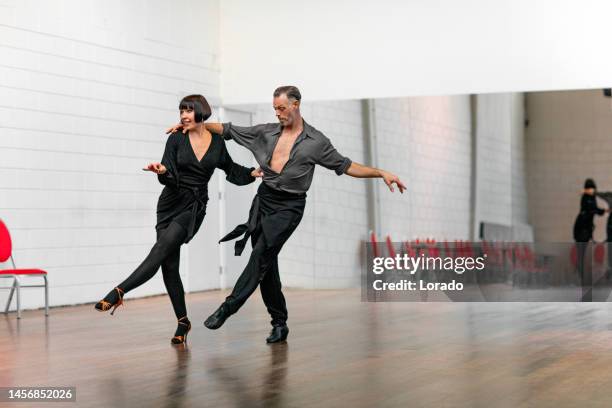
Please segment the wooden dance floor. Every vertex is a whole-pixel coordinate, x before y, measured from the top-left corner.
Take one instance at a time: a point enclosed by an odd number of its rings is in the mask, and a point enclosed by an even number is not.
[[[188,294],[189,315],[194,325],[187,347],[173,346],[169,342],[176,325],[167,296],[130,300],[112,316],[96,312],[91,305],[52,309],[46,320],[42,311],[26,311],[18,322],[14,314],[0,315],[0,386],[76,386],[77,403],[0,403],[0,406],[157,407],[551,407],[612,407],[612,304],[540,303],[361,303],[359,290],[287,290],[290,334],[288,344],[266,345],[270,320],[258,293],[217,332],[204,328],[201,321],[216,308],[226,293],[217,291]]]

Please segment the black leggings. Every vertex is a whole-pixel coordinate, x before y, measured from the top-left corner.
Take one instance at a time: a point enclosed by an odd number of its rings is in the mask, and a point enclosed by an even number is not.
[[[154,276],[161,265],[164,283],[173,306],[175,314],[178,319],[187,315],[186,310],[184,290],[179,272],[180,254],[180,247],[184,241],[187,235],[187,230],[177,223],[173,222],[166,228],[157,232],[157,241],[152,248],[149,254],[145,259],[128,278],[117,286],[126,293],[143,284]]]
[[[592,302],[592,262],[593,256],[592,245],[588,242],[576,242],[577,254],[577,268],[581,283],[582,292],[581,299],[582,302]],[[590,260],[588,266],[590,267],[587,267],[587,260]]]

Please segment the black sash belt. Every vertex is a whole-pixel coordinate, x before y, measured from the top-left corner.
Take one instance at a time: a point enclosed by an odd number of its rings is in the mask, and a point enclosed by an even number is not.
[[[259,214],[259,202],[260,198],[257,194],[254,198],[249,214],[249,217],[246,223],[236,226],[235,229],[222,238],[219,243],[235,239],[244,234],[244,237],[235,242],[235,256],[240,256],[244,249],[248,240],[248,239],[257,227],[258,221],[260,219]]]
[[[188,190],[193,194],[194,200],[191,211],[191,216],[189,224],[187,241],[194,237],[195,231],[195,226],[198,214],[201,210],[206,208],[208,199],[207,189],[201,189],[194,187],[181,186],[181,189]]]
[[[246,222],[237,226],[229,233],[220,240],[219,243],[232,240],[244,235],[240,240],[236,241],[235,246],[235,255],[240,256],[244,249],[249,238],[262,222],[261,200],[268,200],[264,203],[264,207],[272,205],[281,209],[287,209],[288,201],[297,200],[302,203],[306,196],[306,193],[297,194],[280,191],[268,187],[265,183],[261,183],[258,189],[258,193],[254,198],[249,213],[249,217]]]

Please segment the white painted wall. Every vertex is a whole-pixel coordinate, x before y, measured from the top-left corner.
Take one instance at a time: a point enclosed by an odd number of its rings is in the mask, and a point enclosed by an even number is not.
[[[313,0],[306,4],[293,2],[224,0],[221,4],[222,92],[225,103],[267,103],[269,91],[279,85],[290,83],[298,85],[311,100],[327,100],[483,93],[567,89],[604,88],[612,84],[612,53],[606,52],[609,47],[609,17],[612,13],[612,3],[605,0],[463,0],[424,1],[420,0],[354,0],[350,2]]]
[[[529,224],[530,220],[529,214],[528,195],[527,183],[530,175],[527,166],[527,153],[525,123],[526,116],[525,105],[525,93],[512,94],[510,118],[511,144],[511,172],[512,198],[511,202],[512,208],[512,225]]]
[[[526,224],[528,220],[526,184],[524,118],[523,94],[491,94],[479,95],[477,99],[477,126],[476,149],[477,160],[476,183],[477,188],[476,197],[476,232],[481,221],[511,226],[517,224]]]
[[[395,241],[429,237],[441,240],[468,239],[469,233],[470,157],[471,153],[470,136],[471,129],[469,96],[448,96],[444,97],[421,97],[384,99],[375,101],[379,160],[378,167],[399,173],[408,185],[407,194],[391,194],[383,183],[378,185],[381,203],[382,229],[383,234],[390,234]]]
[[[140,170],[146,162],[160,160],[165,143],[164,128],[177,120],[177,105],[182,95],[195,92],[204,93],[214,105],[220,102],[218,1],[96,1],[92,0],[36,1],[0,0],[0,216],[12,230],[17,266],[44,268],[50,273],[52,305],[90,302],[100,298],[128,275],[146,255],[155,239],[155,207],[161,188],[154,175]],[[183,251],[183,277],[187,288],[192,290],[218,286],[218,250],[206,240],[217,240],[218,228],[211,232],[210,218],[216,218],[216,183],[213,179],[207,220],[188,250]],[[164,292],[161,276],[156,276],[153,281],[134,291],[132,297]],[[27,308],[42,305],[42,290],[24,290],[23,306]],[[201,270],[202,256],[211,270]],[[5,302],[7,291],[1,291],[0,302]],[[190,265],[199,272],[190,274]]]

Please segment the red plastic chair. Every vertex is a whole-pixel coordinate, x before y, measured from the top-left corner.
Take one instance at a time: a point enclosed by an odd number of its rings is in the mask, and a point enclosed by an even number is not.
[[[12,256],[12,243],[9,231],[3,221],[0,219],[0,263],[3,263],[10,259],[14,269],[8,269],[0,270],[0,278],[13,278],[13,283],[10,288],[10,292],[4,313],[8,313],[9,308],[12,300],[13,294],[16,293],[16,304],[17,318],[21,319],[20,290],[23,287],[45,287],[45,315],[48,315],[48,287],[47,272],[39,269],[17,269]],[[44,280],[44,285],[22,285],[21,278],[25,276],[34,277],[42,277]],[[3,289],[9,289],[9,287],[4,287]]]

